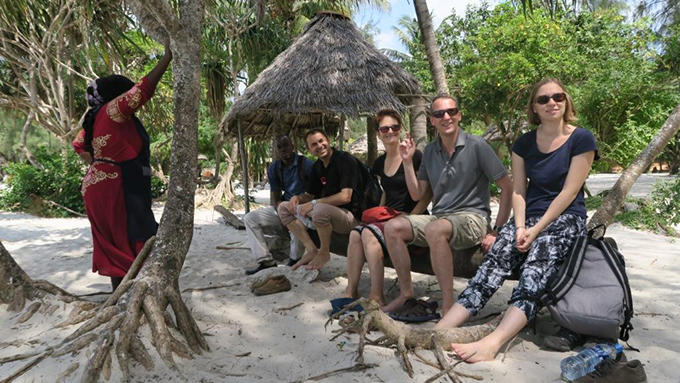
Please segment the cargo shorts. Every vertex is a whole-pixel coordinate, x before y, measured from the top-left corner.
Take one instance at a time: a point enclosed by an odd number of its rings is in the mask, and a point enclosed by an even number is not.
[[[489,230],[489,225],[485,217],[480,214],[472,212],[457,212],[455,213],[433,215],[409,215],[405,217],[410,223],[413,231],[413,240],[408,244],[417,246],[428,247],[428,245],[425,234],[425,228],[429,223],[440,219],[444,219],[450,222],[452,226],[452,234],[450,242],[451,248],[455,250],[466,249],[474,246],[480,244]]]

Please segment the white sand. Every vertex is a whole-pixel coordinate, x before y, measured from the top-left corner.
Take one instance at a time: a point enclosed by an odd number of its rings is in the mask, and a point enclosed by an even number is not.
[[[212,211],[197,211],[193,241],[180,280],[181,289],[226,285],[231,287],[183,293],[183,297],[206,336],[212,351],[188,360],[175,357],[179,367],[189,382],[291,382],[352,365],[359,335],[342,336],[333,342],[328,341],[338,324],[323,329],[330,307],[328,300],[340,296],[346,287],[345,259],[334,255],[317,280],[310,284],[295,280],[292,291],[258,298],[251,294],[243,268],[252,264],[249,250],[217,250],[217,245],[246,246],[245,232],[223,225]],[[649,382],[680,382],[680,374],[675,364],[680,358],[680,334],[676,322],[680,312],[679,298],[680,248],[676,239],[628,229],[614,224],[607,233],[616,239],[627,260],[627,269],[633,291],[636,313],[630,344],[641,349],[641,353],[626,351],[628,359],[639,359],[644,363]],[[75,294],[83,294],[110,290],[109,280],[91,272],[89,223],[86,219],[45,219],[22,214],[0,212],[0,240],[29,275],[37,279],[45,279]],[[493,362],[459,366],[459,370],[482,375],[485,381],[522,382],[542,382],[559,381],[559,361],[570,354],[540,350],[541,338],[555,330],[548,315],[543,311],[539,316],[536,336],[531,328],[523,331],[504,356],[500,355]],[[0,358],[41,348],[43,344],[55,344],[76,329],[53,330],[53,326],[67,316],[72,306],[61,304],[51,316],[41,310],[28,322],[16,326],[18,314],[7,312],[6,305],[0,305]],[[369,346],[365,352],[366,363],[378,363],[379,367],[362,372],[344,374],[327,378],[327,382],[394,382],[411,381],[393,351]],[[51,382],[75,360],[81,367],[65,381],[79,381],[90,349],[75,356],[49,358],[19,378],[17,382]],[[157,369],[149,373],[137,364],[132,367],[135,381],[146,382],[178,381],[150,348]],[[439,288],[433,276],[414,274],[417,294],[440,298]],[[516,282],[508,282],[493,298],[481,315],[503,310]],[[423,381],[439,371],[410,356],[416,375],[413,381]],[[0,366],[0,381],[27,362],[21,361]],[[392,269],[387,269],[386,288],[392,285],[396,276]],[[367,294],[369,282],[365,271],[360,293]],[[466,280],[456,278],[455,284],[456,293],[464,288]],[[288,311],[276,312],[275,309],[291,307],[299,303],[303,305]],[[147,326],[142,332],[146,345],[150,345]],[[396,287],[388,293],[388,299],[397,295]],[[434,361],[433,353],[423,352],[426,357]],[[111,381],[118,381],[119,375],[114,375]]]

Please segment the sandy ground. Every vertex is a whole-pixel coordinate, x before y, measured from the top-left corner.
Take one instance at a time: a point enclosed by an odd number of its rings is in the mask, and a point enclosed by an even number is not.
[[[253,264],[249,249],[221,250],[215,246],[247,247],[245,233],[224,225],[218,215],[210,211],[196,211],[194,236],[180,280],[181,290],[228,285],[210,290],[184,292],[183,297],[206,336],[212,350],[191,360],[175,358],[185,377],[191,382],[292,382],[352,365],[359,335],[348,335],[329,342],[336,325],[323,329],[330,307],[328,300],[340,296],[346,286],[345,258],[334,255],[317,280],[311,284],[294,278],[292,291],[263,297],[252,296],[243,268]],[[676,239],[624,228],[617,224],[609,228],[608,234],[616,239],[627,260],[627,268],[635,303],[634,329],[630,342],[642,352],[627,351],[628,359],[639,359],[644,363],[649,382],[680,382],[680,374],[675,365],[680,358],[680,333],[676,327],[680,311],[679,297],[680,249]],[[47,280],[75,294],[87,294],[110,290],[109,279],[90,272],[91,239],[88,220],[84,219],[45,219],[23,214],[0,212],[0,239],[21,266],[34,278]],[[542,337],[557,330],[544,310],[538,317],[536,334],[526,328],[505,353],[492,362],[457,367],[462,371],[483,376],[485,381],[522,382],[559,382],[559,361],[570,354],[541,350]],[[61,304],[51,316],[40,311],[26,323],[16,324],[17,313],[7,312],[6,305],[0,305],[0,358],[53,345],[74,330],[75,326],[57,331],[52,327],[68,315],[71,306]],[[423,381],[439,371],[411,357],[416,376],[411,381],[393,351],[369,346],[365,352],[366,362],[380,365],[364,372],[348,373],[323,379],[329,382],[390,382]],[[79,354],[47,359],[19,378],[17,382],[52,382],[73,362],[79,362],[81,367],[64,381],[79,381],[91,349]],[[180,381],[163,364],[152,348],[156,369],[150,373],[137,364],[132,367],[136,382]],[[416,294],[439,298],[440,292],[434,276],[414,274]],[[507,282],[480,315],[502,311],[516,282]],[[603,180],[597,176],[588,181],[592,193],[611,185],[617,178]],[[0,381],[22,366],[25,361],[0,365]],[[389,268],[386,274],[386,289],[393,285],[397,275]],[[368,274],[364,272],[360,292],[366,296],[369,286]],[[632,192],[646,194],[648,185],[641,181]],[[454,283],[457,293],[465,287],[466,280],[457,278]],[[258,199],[267,199],[267,191],[258,191]],[[141,331],[149,347],[148,327]],[[395,287],[388,292],[388,300],[398,293]],[[87,298],[101,301],[106,294]],[[434,361],[433,353],[423,352],[426,357]],[[115,372],[110,381],[118,381],[120,377]],[[162,206],[156,212],[160,218]],[[298,307],[283,311],[276,309]],[[420,326],[431,327],[432,322]]]

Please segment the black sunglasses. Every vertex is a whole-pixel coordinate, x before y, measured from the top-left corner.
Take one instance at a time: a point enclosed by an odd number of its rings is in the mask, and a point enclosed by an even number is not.
[[[392,125],[381,126],[377,129],[382,133],[386,133],[390,130],[392,130],[394,132],[399,132],[401,128],[400,125],[396,124]]]
[[[439,110],[432,112],[432,116],[438,119],[443,118],[445,113],[447,113],[451,118],[459,113],[459,109],[457,108],[451,108],[449,109]]]
[[[551,97],[555,102],[563,102],[565,101],[567,97],[566,93],[562,92],[560,93],[556,93],[550,96],[546,95],[537,96],[535,99],[535,103],[542,105],[546,104],[550,101]]]

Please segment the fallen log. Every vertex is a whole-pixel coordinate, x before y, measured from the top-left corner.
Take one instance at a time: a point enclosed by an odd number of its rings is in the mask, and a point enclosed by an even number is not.
[[[232,226],[238,230],[245,230],[245,226],[243,222],[231,212],[221,205],[215,205],[214,210],[218,212],[224,219],[226,223]]]

